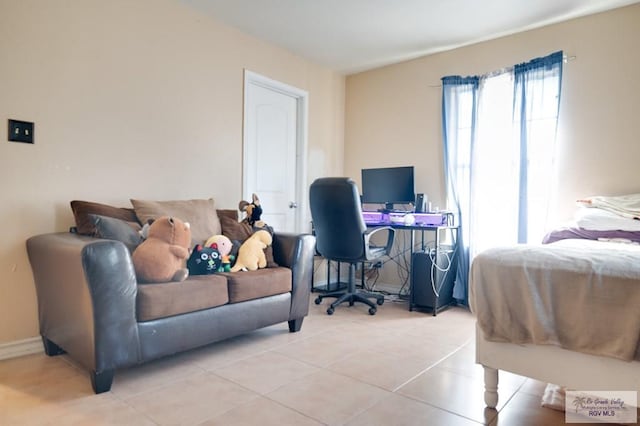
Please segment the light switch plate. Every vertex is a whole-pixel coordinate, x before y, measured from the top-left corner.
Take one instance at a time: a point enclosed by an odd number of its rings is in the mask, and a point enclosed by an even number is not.
[[[30,122],[8,119],[8,140],[10,141],[28,143],[34,144],[34,123]]]

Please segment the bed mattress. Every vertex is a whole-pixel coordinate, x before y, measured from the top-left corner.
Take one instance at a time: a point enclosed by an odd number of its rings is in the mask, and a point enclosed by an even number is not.
[[[569,350],[630,361],[634,359],[640,360],[640,245],[569,239],[545,245],[522,245],[492,248],[481,253],[473,260],[470,276],[470,305],[485,339],[490,341],[526,344],[543,344],[556,345]]]

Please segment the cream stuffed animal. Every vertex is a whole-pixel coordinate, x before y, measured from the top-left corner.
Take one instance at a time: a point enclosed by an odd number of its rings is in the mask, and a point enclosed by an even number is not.
[[[254,233],[240,246],[237,260],[230,272],[245,271],[254,271],[260,268],[265,268],[267,264],[264,249],[272,244],[272,236],[267,230],[259,230]]]

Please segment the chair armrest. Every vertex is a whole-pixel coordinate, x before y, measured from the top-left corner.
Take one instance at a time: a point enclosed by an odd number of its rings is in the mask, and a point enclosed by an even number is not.
[[[275,233],[273,240],[273,252],[275,262],[292,270],[292,303],[290,313],[290,320],[298,319],[302,318],[308,314],[309,302],[313,272],[313,259],[315,251],[315,237],[308,234]]]
[[[395,231],[392,227],[388,226],[381,226],[383,227],[368,228],[365,232],[364,237],[365,251],[365,255],[367,259],[374,258],[378,256],[372,254],[370,250],[371,247],[370,240],[372,236],[381,231],[387,231],[387,239],[386,243],[384,247],[384,254],[387,255],[390,253],[394,242]]]
[[[37,292],[40,333],[69,353],[71,357],[90,370],[99,372],[137,363],[139,359],[139,345],[136,311],[137,282],[130,254],[124,244],[118,241],[104,240],[67,233],[37,235],[27,240],[27,250]]]

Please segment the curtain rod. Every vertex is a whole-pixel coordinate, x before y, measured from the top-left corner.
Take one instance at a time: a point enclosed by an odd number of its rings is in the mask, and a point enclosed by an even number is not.
[[[501,69],[484,74],[484,75],[488,76],[494,74],[499,74],[508,70],[514,67],[507,67]],[[568,63],[569,61],[573,61],[577,59],[578,58],[574,55],[569,56],[565,54],[564,56],[563,54],[563,63]],[[441,88],[443,84],[439,84],[435,85],[430,85],[427,87],[434,88]]]

